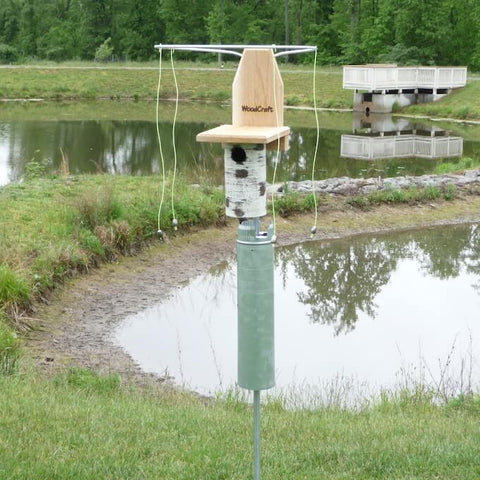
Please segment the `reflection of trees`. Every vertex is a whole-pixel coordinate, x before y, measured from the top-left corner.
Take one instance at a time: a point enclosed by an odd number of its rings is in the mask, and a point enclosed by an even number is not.
[[[477,282],[474,286],[475,289],[480,292],[480,228],[478,224],[470,228],[470,244],[468,248],[467,253],[465,256],[465,260],[467,271],[472,274],[478,276]]]
[[[311,321],[334,325],[336,334],[354,329],[361,311],[374,318],[376,308],[375,299],[382,287],[386,285],[399,260],[413,257],[428,274],[441,279],[454,278],[464,272],[476,275],[480,278],[480,226],[474,226],[446,227],[418,232],[413,232],[375,238],[364,238],[311,244],[277,250],[277,261],[284,277],[287,277],[288,267],[292,265],[296,273],[304,282],[306,290],[298,293],[299,300],[310,308]],[[474,287],[480,290],[480,282]]]
[[[417,257],[421,263],[423,269],[428,273],[438,278],[443,279],[454,278],[460,275],[464,271],[478,277],[477,283],[473,287],[480,292],[480,229],[479,225],[472,225],[470,226],[451,226],[422,233],[417,241]]]
[[[441,279],[445,279],[457,277],[460,274],[471,240],[469,232],[465,231],[464,227],[459,228],[451,227],[439,229],[417,232],[415,236],[415,241],[417,248],[417,257],[425,271],[430,274]]]
[[[61,162],[60,146],[68,157],[70,171],[77,174],[99,172],[139,175],[157,173],[161,170],[159,156],[156,127],[154,122],[102,120],[100,121],[73,121],[35,122],[26,121],[9,124],[8,147],[9,164],[13,179],[19,179],[22,175],[26,163],[33,159],[37,161],[48,160],[48,164],[55,170],[59,169]],[[177,167],[190,178],[198,179],[199,174],[207,174],[219,184],[223,182],[221,146],[196,143],[196,133],[210,127],[204,124],[178,123],[176,127]],[[172,123],[164,122],[159,125],[167,171],[173,169]]]
[[[7,145],[11,177],[15,179],[21,178],[25,163],[32,159],[39,160],[48,159],[53,169],[58,169],[61,162],[60,146],[69,158],[69,166],[72,173],[108,172],[135,175],[157,173],[160,169],[155,121],[106,120],[93,121],[22,121],[8,123],[8,139]],[[318,155],[315,174],[317,178],[348,176],[356,177],[360,176],[397,175],[401,166],[403,173],[421,174],[431,170],[431,161],[427,159],[417,159],[410,161],[404,159],[382,160],[371,162],[360,160],[340,158],[340,138],[342,130],[322,130],[320,131]],[[213,117],[211,123],[178,122],[176,126],[176,140],[178,167],[188,178],[209,177],[218,184],[223,183],[223,152],[220,144],[197,143],[196,134],[217,124]],[[301,180],[310,179],[316,140],[316,128],[296,127],[292,131],[289,150],[281,154],[276,181]],[[169,115],[164,115],[160,129],[167,170],[173,169],[172,124]],[[268,151],[268,179],[272,179],[276,152]],[[332,117],[333,126],[337,121]]]
[[[289,149],[282,154],[281,161],[278,167],[277,175],[278,181],[298,180],[304,180],[311,177],[311,172],[316,142],[316,130],[312,128],[294,128],[291,133]],[[349,174],[346,162],[339,161],[340,155],[340,138],[341,132],[333,130],[320,130],[319,145],[318,167],[317,172],[318,178],[341,176]],[[274,164],[275,152],[270,152],[268,156],[269,164],[268,176],[272,179]]]
[[[412,234],[415,240],[415,256],[420,263],[422,269],[431,275],[441,279],[445,279],[458,277],[464,271],[480,277],[480,229],[478,225],[473,225],[469,226],[453,226],[433,229]]]
[[[312,321],[335,325],[336,333],[353,329],[358,319],[359,312],[362,311],[371,316],[375,316],[375,298],[382,286],[388,282],[391,273],[396,267],[399,246],[397,244],[375,240],[368,241],[358,240],[327,243],[321,243],[298,247],[285,251],[281,260],[293,263],[297,273],[305,283],[307,291],[298,293],[299,300],[310,307],[310,316]]]

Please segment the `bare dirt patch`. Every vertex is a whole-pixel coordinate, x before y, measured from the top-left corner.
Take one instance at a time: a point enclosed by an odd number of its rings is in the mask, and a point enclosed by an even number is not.
[[[165,382],[163,378],[145,374],[122,349],[112,342],[112,330],[123,319],[164,300],[172,291],[221,262],[232,261],[235,254],[236,223],[232,221],[227,227],[215,228],[172,236],[165,241],[153,244],[134,257],[122,258],[118,263],[105,265],[69,282],[55,292],[48,305],[38,305],[33,322],[34,329],[25,340],[26,352],[36,366],[52,373],[69,366],[84,366],[106,373],[119,372],[123,378],[138,382]],[[342,200],[332,200],[321,208],[317,235],[312,239],[309,233],[313,220],[312,216],[298,216],[277,220],[277,233],[279,246],[307,241],[337,238],[364,233],[388,232],[450,224],[480,222],[480,196],[471,195],[453,201],[416,205],[383,205],[367,210],[361,210],[346,206]]]

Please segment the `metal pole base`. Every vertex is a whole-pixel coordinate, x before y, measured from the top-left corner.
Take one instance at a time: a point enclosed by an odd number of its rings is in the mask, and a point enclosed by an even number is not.
[[[255,390],[254,393],[254,480],[260,480],[260,390]]]

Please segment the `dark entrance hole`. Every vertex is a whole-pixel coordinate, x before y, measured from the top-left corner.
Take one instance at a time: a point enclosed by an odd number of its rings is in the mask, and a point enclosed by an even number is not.
[[[239,164],[243,164],[245,161],[247,157],[245,150],[242,147],[238,146],[234,146],[231,151],[231,157],[235,162]]]

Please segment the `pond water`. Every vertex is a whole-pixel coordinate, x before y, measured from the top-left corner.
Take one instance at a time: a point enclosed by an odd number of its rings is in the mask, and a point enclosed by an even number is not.
[[[296,390],[301,392],[294,402],[330,401],[355,402],[355,397],[378,393],[380,389],[414,388],[417,383],[433,385],[441,395],[455,393],[478,384],[480,343],[480,226],[472,225],[440,228],[389,235],[363,236],[325,242],[316,242],[276,249],[275,300],[276,391],[295,395]],[[115,331],[114,338],[145,371],[171,375],[177,383],[206,394],[234,387],[236,379],[236,267],[234,258],[180,288],[166,301],[125,320]]]
[[[143,106],[142,115],[134,115],[134,103],[130,114],[124,105],[118,106],[118,113],[110,104],[108,114],[102,114],[105,106],[93,104],[89,115],[78,109],[65,114],[60,105],[53,113],[45,114],[46,106],[22,107],[13,112],[0,105],[0,185],[20,180],[29,161],[44,163],[48,172],[59,172],[63,153],[68,160],[69,171],[74,174],[103,172],[131,175],[147,175],[161,171],[155,121],[155,104]],[[319,153],[316,169],[317,179],[344,176],[356,177],[393,176],[406,174],[419,175],[432,172],[435,166],[442,159],[410,157],[393,158],[391,150],[383,157],[377,153],[374,160],[343,157],[341,151],[342,135],[355,133],[355,137],[418,133],[428,137],[432,132],[459,133],[442,130],[438,126],[414,124],[406,120],[386,116],[362,118],[348,114],[320,112],[320,126]],[[176,142],[179,170],[193,181],[201,176],[223,184],[223,152],[220,144],[198,144],[195,139],[197,133],[229,121],[229,107],[181,105],[176,130]],[[277,181],[310,179],[316,138],[314,113],[287,110],[285,122],[292,130],[290,149],[282,154],[277,174]],[[160,130],[168,170],[173,168],[172,124],[173,114],[172,103],[161,105]],[[480,157],[480,137],[463,141],[463,155]],[[268,152],[268,180],[273,178],[275,152]]]

